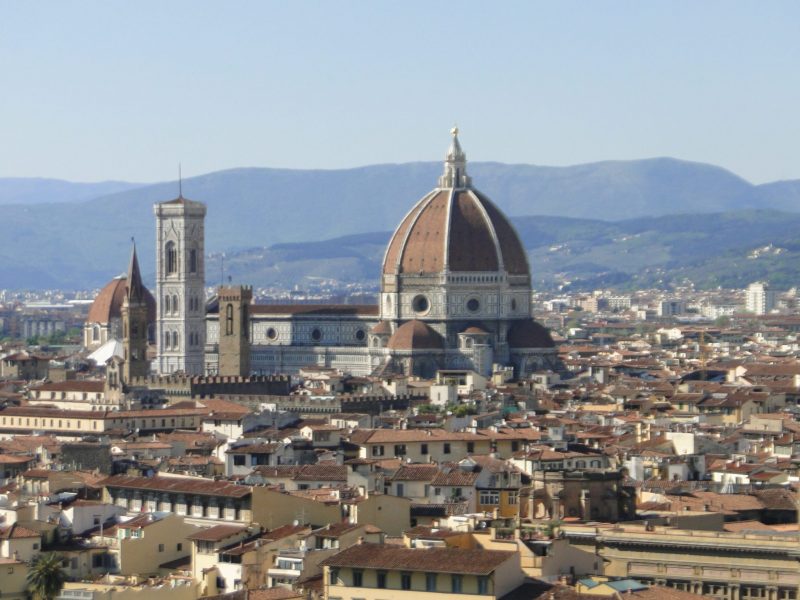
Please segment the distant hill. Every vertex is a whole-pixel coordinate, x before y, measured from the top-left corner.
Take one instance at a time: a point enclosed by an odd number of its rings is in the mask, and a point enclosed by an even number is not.
[[[635,219],[616,222],[543,216],[517,217],[513,221],[528,252],[533,279],[537,288],[552,289],[558,284],[570,289],[590,289],[609,286],[626,288],[671,286],[689,279],[701,287],[743,287],[752,281],[766,280],[783,289],[800,283],[800,215],[773,211],[741,211],[701,215],[681,215]],[[235,279],[257,285],[304,286],[310,279],[323,278],[343,282],[377,283],[384,251],[391,231],[342,237],[319,242],[282,244],[230,253],[225,257],[225,271]],[[211,278],[220,271],[219,256],[212,256],[207,265]]]
[[[439,162],[373,166],[340,170],[231,169],[184,180],[184,196],[208,203],[207,250],[212,253],[257,248],[275,249],[276,244],[325,240],[393,229],[418,199],[434,186],[442,168]],[[698,214],[759,209],[779,209],[794,212],[800,204],[800,182],[791,181],[755,186],[729,172],[710,165],[660,158],[647,160],[606,162],[568,167],[546,167],[492,163],[470,163],[469,170],[477,187],[489,195],[506,213],[513,216],[544,215],[551,220],[518,221],[521,229],[532,228],[541,241],[556,236],[559,221],[576,234],[585,235],[576,223],[555,218],[595,219],[589,228],[601,232],[612,226],[607,222],[679,214]],[[132,235],[136,237],[145,274],[152,276],[154,249],[153,203],[176,197],[177,187],[174,182],[139,187],[80,201],[4,205],[0,210],[0,287],[57,287],[80,288],[100,285],[125,268]],[[368,259],[352,248],[352,256],[340,256],[344,249],[322,244],[328,260],[335,258],[355,271],[369,272]],[[381,255],[381,244],[373,243],[367,255]],[[586,253],[585,263],[598,265],[599,258]],[[318,262],[308,269],[322,271],[325,265]],[[648,247],[639,252],[652,253]]]
[[[141,187],[147,184],[112,181],[89,183],[78,183],[55,179],[37,178],[0,178],[0,205],[17,204],[25,205],[51,203],[76,202],[88,200],[102,196]]]

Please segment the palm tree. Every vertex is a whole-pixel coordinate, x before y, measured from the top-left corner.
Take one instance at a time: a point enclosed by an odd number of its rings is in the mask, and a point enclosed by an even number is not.
[[[62,558],[58,555],[54,553],[41,554],[32,565],[27,576],[27,580],[30,590],[41,600],[52,600],[58,595],[62,588],[65,580],[65,575],[62,569]]]

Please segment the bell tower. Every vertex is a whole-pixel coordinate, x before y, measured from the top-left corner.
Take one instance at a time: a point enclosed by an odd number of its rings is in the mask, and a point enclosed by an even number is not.
[[[218,289],[219,311],[219,375],[248,377],[251,373],[250,348],[250,333],[249,314],[252,297],[252,288],[247,286],[223,286]]]
[[[186,199],[181,195],[176,199],[154,205],[156,220],[157,342],[158,353],[157,364],[158,371],[162,374],[182,372],[188,375],[205,375],[204,353],[206,336],[205,312],[204,247],[204,223],[206,208],[205,204]]]
[[[146,357],[148,340],[148,314],[145,289],[142,280],[135,245],[132,249],[131,257],[127,275],[125,295],[121,309],[123,336],[124,362],[122,366],[122,381],[126,384],[130,383],[133,378],[147,376],[149,372],[149,362]]]

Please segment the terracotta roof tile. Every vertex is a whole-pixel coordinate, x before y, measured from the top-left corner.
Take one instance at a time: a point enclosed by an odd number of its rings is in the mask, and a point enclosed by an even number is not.
[[[514,552],[478,549],[444,548],[415,549],[386,545],[362,543],[353,546],[323,561],[323,566],[415,571],[461,574],[489,575],[505,562],[514,556]]]

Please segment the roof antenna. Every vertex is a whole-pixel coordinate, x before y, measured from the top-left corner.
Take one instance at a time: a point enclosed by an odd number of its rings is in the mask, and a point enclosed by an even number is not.
[[[178,181],[179,185],[179,198],[182,198],[182,177],[181,168],[181,164],[179,161],[178,168],[178,173],[179,177]]]

